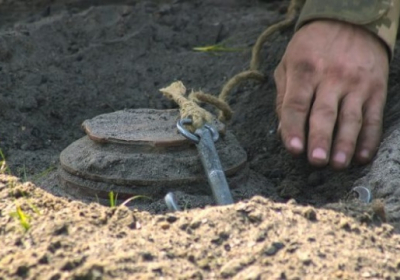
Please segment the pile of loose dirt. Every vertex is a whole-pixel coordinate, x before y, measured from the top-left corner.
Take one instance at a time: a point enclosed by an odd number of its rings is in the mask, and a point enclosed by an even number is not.
[[[292,201],[286,204],[274,203],[266,198],[258,197],[229,206],[215,207],[158,215],[151,215],[145,212],[133,211],[125,207],[111,208],[94,203],[86,204],[52,196],[30,183],[20,184],[3,175],[0,182],[0,204],[1,208],[0,225],[2,245],[0,249],[0,279],[214,279],[400,279],[400,236],[393,234],[393,227],[389,225],[378,227],[368,226],[335,211],[301,206]],[[30,216],[30,229],[25,233],[18,219],[11,217],[7,214],[16,211],[16,205],[20,205],[25,214]],[[29,205],[36,205],[35,210]]]

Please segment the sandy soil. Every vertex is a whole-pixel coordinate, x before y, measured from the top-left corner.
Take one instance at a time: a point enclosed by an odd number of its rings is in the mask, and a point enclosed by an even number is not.
[[[150,202],[143,202],[138,209],[103,205],[80,198],[62,195],[57,179],[58,158],[61,151],[84,134],[80,127],[81,122],[97,115],[127,108],[176,108],[157,91],[175,80],[181,80],[189,87],[217,94],[226,79],[248,67],[251,46],[261,31],[284,16],[287,1],[246,1],[236,0],[214,1],[37,1],[0,1],[0,147],[8,163],[1,169],[0,186],[0,279],[286,279],[400,279],[399,210],[398,172],[400,168],[398,89],[400,56],[396,54],[392,63],[385,123],[385,139],[373,164],[363,167],[355,165],[345,172],[337,173],[328,168],[316,169],[309,166],[304,158],[293,159],[284,151],[276,134],[276,120],[274,112],[274,86],[272,77],[262,84],[250,82],[235,89],[229,100],[236,114],[228,127],[236,136],[248,154],[250,172],[249,181],[231,191],[237,204],[223,207],[207,206],[214,203],[209,195],[202,193],[179,193],[178,198],[185,203],[187,211],[168,214],[162,200],[155,198]],[[286,30],[273,36],[263,49],[263,70],[270,78],[293,31]],[[370,187],[376,200],[367,205],[348,198],[349,191],[355,184]],[[222,43],[244,51],[213,54],[193,51],[193,47]]]

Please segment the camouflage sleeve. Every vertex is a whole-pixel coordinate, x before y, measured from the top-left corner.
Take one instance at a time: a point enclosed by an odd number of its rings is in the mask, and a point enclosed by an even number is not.
[[[387,45],[390,55],[393,55],[399,21],[400,11],[400,0],[323,0],[307,0],[303,8],[296,26],[296,31],[307,22],[318,19],[335,19],[362,26],[374,33]]]

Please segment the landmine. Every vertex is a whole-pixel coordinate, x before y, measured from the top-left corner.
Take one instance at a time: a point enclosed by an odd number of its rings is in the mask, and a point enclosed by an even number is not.
[[[60,161],[59,176],[62,188],[69,194],[83,198],[108,198],[109,192],[118,193],[118,198],[127,198],[138,195],[144,195],[158,198],[170,191],[178,190],[189,193],[204,194],[211,193],[199,155],[194,143],[179,134],[176,128],[176,124],[179,119],[179,110],[137,109],[135,110],[124,110],[98,116],[92,119],[84,121],[82,126],[87,135],[68,146],[60,155]],[[221,123],[216,121],[212,124],[220,132],[220,138],[215,144],[219,156],[230,187],[234,188],[237,184],[245,183],[248,176],[247,157],[246,153],[232,133],[225,131],[225,126]]]

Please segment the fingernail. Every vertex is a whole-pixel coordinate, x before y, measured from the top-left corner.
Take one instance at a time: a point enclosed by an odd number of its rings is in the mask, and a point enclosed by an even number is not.
[[[334,162],[341,164],[345,164],[347,159],[345,158],[347,158],[345,153],[343,152],[340,152],[336,153],[333,160],[334,160]]]
[[[321,148],[317,148],[313,150],[312,154],[312,158],[319,160],[326,160],[327,158],[327,154],[325,150]]]
[[[360,156],[365,159],[369,159],[370,158],[370,154],[369,150],[365,149],[360,152]]]
[[[301,141],[298,137],[293,137],[290,141],[290,147],[296,150],[301,151],[303,149],[303,145]]]

